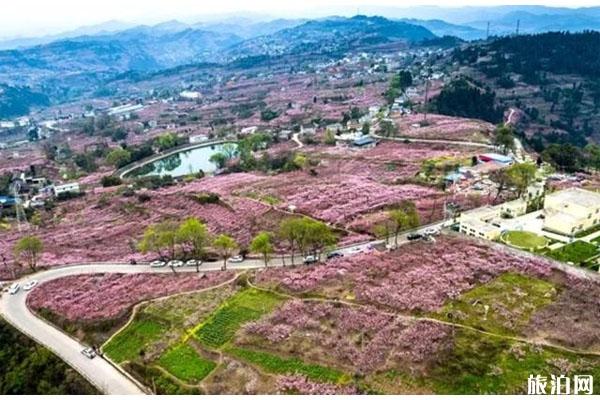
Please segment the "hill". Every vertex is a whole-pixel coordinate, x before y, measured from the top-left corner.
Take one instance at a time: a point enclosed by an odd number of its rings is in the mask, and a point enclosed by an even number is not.
[[[31,107],[38,106],[45,106],[49,104],[49,98],[43,94],[34,92],[25,87],[14,87],[0,84],[0,119],[8,118],[28,114]]]
[[[540,153],[550,144],[571,145],[579,147],[600,143],[600,46],[600,32],[589,31],[580,33],[552,32],[541,34],[499,38],[490,42],[470,45],[455,50],[452,60],[460,65],[461,72],[482,82],[493,89],[498,103],[506,110],[512,108],[516,110],[514,123],[523,134],[530,145]]]
[[[68,92],[82,83],[97,82],[107,76],[130,71],[153,71],[189,63],[212,59],[224,49],[242,40],[235,35],[188,29],[183,30],[155,29],[148,27],[138,27],[113,34],[78,37],[20,50],[0,51],[0,82],[17,85],[41,86],[48,83],[62,85]]]
[[[321,20],[313,20],[292,28],[282,30],[272,34],[248,40],[234,46],[230,49],[229,54],[232,58],[235,54],[243,54],[247,56],[307,53],[338,53],[367,46],[388,43],[396,41],[416,42],[437,37],[433,33],[424,27],[400,21],[394,21],[381,17],[356,16],[351,18],[334,17]]]

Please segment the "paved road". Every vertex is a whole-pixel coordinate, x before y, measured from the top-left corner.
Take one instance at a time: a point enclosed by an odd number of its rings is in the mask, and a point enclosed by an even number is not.
[[[63,332],[34,315],[26,305],[27,293],[21,289],[17,294],[13,295],[2,293],[0,299],[0,313],[10,323],[25,334],[52,351],[104,393],[109,394],[145,394],[140,386],[104,359],[97,357],[91,360],[82,355],[81,351],[85,346]],[[87,274],[110,273],[174,273],[168,268],[151,268],[147,265],[107,264],[90,264],[61,267],[43,271],[24,277],[17,281],[22,287],[28,281],[37,280],[39,284],[60,278],[77,275]],[[337,249],[346,256],[350,256],[368,250],[375,245],[380,245],[384,241],[374,241],[367,243],[357,244]],[[228,270],[243,270],[263,268],[265,263],[261,260],[249,259],[239,263],[228,263]],[[268,267],[291,266],[291,256],[272,258]],[[200,268],[201,271],[217,271],[221,269],[223,262],[212,262],[203,264]],[[195,272],[195,268],[178,268],[177,272]],[[295,258],[295,264],[302,263],[302,257],[298,254]],[[406,242],[406,233],[398,238],[402,242]],[[441,226],[441,222],[430,226]]]
[[[445,144],[474,147],[481,147],[496,150],[498,147],[491,144],[467,141],[458,141],[438,139],[424,139],[402,136],[388,137],[377,135],[373,135],[374,137],[383,140],[401,141],[406,142],[404,141],[419,143]]]

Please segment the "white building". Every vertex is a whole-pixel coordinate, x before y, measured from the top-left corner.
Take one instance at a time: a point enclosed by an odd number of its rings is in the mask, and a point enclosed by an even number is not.
[[[53,187],[53,191],[55,196],[59,196],[60,194],[69,193],[76,194],[80,193],[80,187],[79,183],[68,183],[70,184],[66,184]]]
[[[564,235],[571,236],[594,227],[600,224],[600,193],[585,190],[578,188],[573,188],[561,191],[546,196],[544,206],[545,212],[544,229],[553,232]]]
[[[202,96],[203,95],[199,92],[195,91],[191,91],[185,90],[180,93],[180,97],[187,100],[197,100],[201,98]]]

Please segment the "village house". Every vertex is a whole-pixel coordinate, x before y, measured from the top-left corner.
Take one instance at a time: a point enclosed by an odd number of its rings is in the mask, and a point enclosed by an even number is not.
[[[546,196],[544,206],[545,213],[544,228],[545,230],[568,236],[572,236],[584,231],[592,228],[600,224],[600,193],[585,190],[578,188],[573,188],[561,191]]]
[[[53,191],[55,196],[58,197],[61,195],[68,194],[66,193],[72,194],[76,194],[80,193],[80,187],[79,183],[70,183],[68,184],[61,185],[55,186],[53,187]]]

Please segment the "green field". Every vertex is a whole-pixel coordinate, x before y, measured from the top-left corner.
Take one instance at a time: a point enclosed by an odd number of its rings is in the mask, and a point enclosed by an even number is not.
[[[338,384],[342,384],[352,380],[349,376],[337,370],[324,366],[304,363],[301,359],[295,358],[283,358],[268,352],[256,351],[239,348],[229,348],[225,350],[237,358],[258,366],[266,371],[270,373],[286,375],[291,374],[298,374],[303,375],[315,381],[328,382]]]
[[[204,322],[194,329],[193,335],[203,344],[211,348],[219,348],[231,340],[241,325],[247,322],[259,319],[262,316],[272,311],[282,301],[282,297],[272,293],[251,288],[240,292],[229,299]]]
[[[527,249],[539,249],[547,246],[549,242],[546,238],[530,232],[522,231],[511,231],[502,235],[502,240],[506,243],[513,246],[520,248]]]
[[[564,246],[558,249],[548,253],[549,256],[559,261],[566,262],[571,262],[578,265],[582,264],[583,262],[600,254],[597,245],[596,245],[581,241],[575,241]]]
[[[153,342],[161,338],[168,330],[167,326],[155,320],[142,317],[135,320],[105,345],[103,349],[106,354],[114,361],[118,363],[138,358],[141,352],[145,350],[149,343]]]
[[[216,366],[215,362],[202,358],[193,348],[186,344],[182,344],[168,350],[159,357],[158,364],[180,380],[190,383],[198,383],[208,375]]]
[[[458,330],[456,334],[454,344],[451,351],[444,358],[444,362],[435,367],[427,377],[423,378],[422,382],[423,386],[429,386],[438,394],[527,394],[527,379],[530,374],[538,374],[542,376],[561,375],[561,369],[555,365],[557,359],[567,363],[572,363],[574,369],[569,372],[570,376],[579,374],[583,375],[590,374],[597,377],[600,370],[597,357],[574,356],[573,354],[489,336],[480,335],[475,332],[464,330]],[[600,385],[596,382],[596,389]]]
[[[497,278],[462,294],[458,299],[452,301],[445,306],[439,316],[441,318],[491,332],[510,334],[520,332],[527,324],[532,314],[537,310],[553,302],[557,293],[553,284],[543,280],[512,273],[505,273]]]

